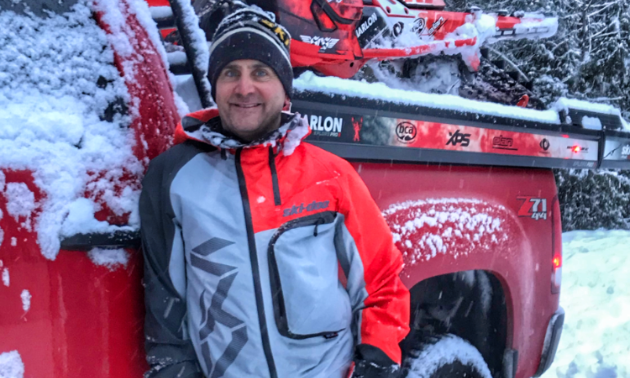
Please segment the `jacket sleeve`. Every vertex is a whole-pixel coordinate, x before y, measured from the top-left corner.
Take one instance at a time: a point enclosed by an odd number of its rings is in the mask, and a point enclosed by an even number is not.
[[[348,292],[352,303],[356,341],[355,358],[355,366],[357,370],[367,362],[371,366],[380,366],[387,368],[394,364],[401,365],[401,351],[398,343],[407,335],[409,328],[410,299],[408,290],[399,278],[403,263],[400,251],[395,247],[390,230],[364,183],[354,169],[347,163],[347,167],[341,180],[342,185],[339,208],[344,217],[344,228],[337,231],[338,239],[336,243],[342,269],[346,275]]]
[[[145,378],[203,378],[192,343],[187,334],[186,285],[183,242],[181,236],[181,230],[175,219],[170,200],[170,185],[176,172],[173,166],[173,158],[169,162],[164,154],[153,160],[143,181],[143,188],[140,199],[141,234],[144,259],[144,278],[146,315],[145,320],[145,347],[150,370],[145,374]]]

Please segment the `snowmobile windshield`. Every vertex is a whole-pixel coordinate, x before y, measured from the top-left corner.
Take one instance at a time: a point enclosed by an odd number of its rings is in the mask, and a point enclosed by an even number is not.
[[[361,19],[362,16],[363,4],[362,0],[354,0],[344,1],[343,3],[335,1],[330,2],[326,0],[313,0],[313,3],[323,10],[326,15],[333,21],[338,24],[350,24]]]

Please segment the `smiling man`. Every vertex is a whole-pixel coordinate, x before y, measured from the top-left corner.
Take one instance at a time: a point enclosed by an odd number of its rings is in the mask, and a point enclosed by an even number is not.
[[[217,108],[203,110],[184,117],[176,132],[176,145],[152,161],[144,181],[140,203],[143,248],[145,259],[146,343],[147,357],[151,368],[146,377],[173,378],[229,377],[300,378],[386,378],[398,376],[401,354],[398,344],[408,332],[409,293],[398,277],[403,262],[399,251],[394,247],[391,234],[368,190],[349,163],[302,140],[310,133],[305,118],[282,111],[289,104],[293,78],[289,55],[290,35],[258,9],[243,8],[227,17],[217,29],[212,42],[209,76]]]

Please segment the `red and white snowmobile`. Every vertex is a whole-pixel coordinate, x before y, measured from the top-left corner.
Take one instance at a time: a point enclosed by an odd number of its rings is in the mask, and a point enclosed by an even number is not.
[[[481,57],[481,47],[505,39],[542,38],[553,36],[557,30],[557,18],[517,12],[510,16],[507,11],[484,13],[480,8],[473,8],[465,12],[446,11],[444,0],[249,0],[249,4],[257,5],[274,14],[276,21],[285,27],[292,36],[291,61],[297,72],[309,69],[321,75],[345,78],[359,78],[389,82],[402,79],[404,87],[425,92],[450,93],[473,99],[526,106],[532,93],[518,79],[517,75],[510,75]],[[200,25],[209,41],[222,18],[245,4],[239,0],[195,0],[192,5],[200,19]],[[383,62],[371,65],[368,70],[360,71],[369,62]],[[149,0],[150,5],[159,5],[160,0]],[[444,70],[443,66],[450,66],[451,70]],[[531,102],[536,107],[540,107],[538,102]]]

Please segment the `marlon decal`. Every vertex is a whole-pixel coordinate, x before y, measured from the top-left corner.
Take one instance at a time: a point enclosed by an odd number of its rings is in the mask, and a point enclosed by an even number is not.
[[[377,14],[373,13],[371,16],[356,29],[355,33],[357,37],[358,38],[376,22],[377,18]]]
[[[326,209],[329,205],[329,201],[325,201],[321,202],[314,201],[305,207],[303,203],[299,205],[294,205],[291,207],[283,210],[283,217],[285,217],[300,214],[305,211],[310,212],[315,210]]]
[[[340,137],[341,135],[343,124],[343,118],[339,117],[335,117],[315,115],[310,115],[308,118],[311,129],[314,136]]]

